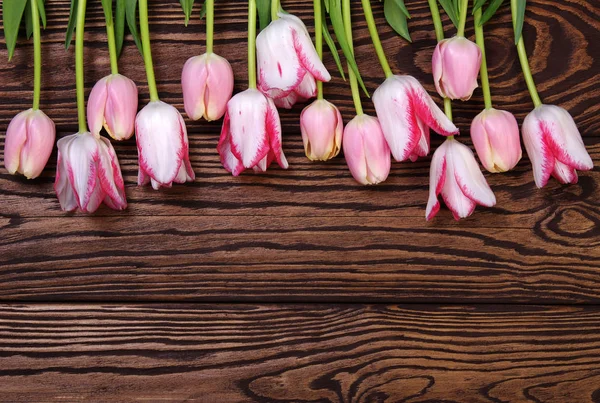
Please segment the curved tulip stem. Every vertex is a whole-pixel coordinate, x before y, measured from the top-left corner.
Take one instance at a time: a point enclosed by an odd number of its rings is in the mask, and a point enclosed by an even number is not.
[[[279,19],[278,13],[279,11],[279,1],[277,0],[271,0],[271,18],[273,21]]]
[[[392,76],[393,74],[382,46],[381,42],[374,19],[370,2],[370,0],[362,0],[362,7],[364,12],[372,42],[375,48],[378,59],[385,74],[386,78]]]
[[[248,17],[248,78],[249,88],[257,89],[256,64],[256,13],[257,15],[256,6],[256,0],[249,0]],[[273,2],[277,2],[273,0]]]
[[[437,5],[437,0],[428,0],[429,5],[431,14],[435,29],[436,39],[439,42],[444,39],[444,31],[440,16],[439,9]]]
[[[344,28],[346,36],[347,41],[351,50],[351,53],[354,54],[352,32],[351,15],[350,0],[343,0],[342,9],[343,7],[343,16]],[[349,78],[352,94],[354,104],[357,115],[361,115],[364,114],[361,101],[360,96],[357,78],[352,69],[349,63],[348,66],[348,72]]]
[[[38,6],[36,1],[31,1],[31,13],[33,25],[34,60],[34,83],[33,104],[32,108],[35,110],[39,110],[41,86],[41,47],[40,20]]]
[[[474,20],[476,40],[477,45],[480,47],[482,57],[480,71],[481,85],[486,109],[492,108],[492,100],[489,81],[486,56],[484,34],[483,27],[480,23],[482,15],[481,7],[474,13]]]
[[[467,17],[468,6],[469,0],[458,0],[461,1],[460,5],[460,9],[459,24],[457,28],[457,36],[464,36],[465,29]]]
[[[517,44],[517,49],[520,62],[526,83],[531,97],[535,107],[542,105],[542,102],[540,98],[531,72],[525,47],[524,42],[522,34]],[[516,19],[517,5],[517,0],[511,0],[511,9],[513,21],[517,20]]]
[[[85,98],[84,75],[84,31],[86,7],[86,0],[79,0],[77,12],[76,39],[75,59],[76,75],[76,83],[77,101],[78,115],[79,133],[84,133],[88,131],[86,120]]]
[[[206,10],[206,53],[213,53],[213,47],[214,25],[214,0],[205,0]]]
[[[139,0],[139,14],[141,38],[142,40],[143,56],[146,72],[150,96],[150,101],[158,101],[159,99],[153,65],[151,50],[149,33],[148,10],[147,0]]]
[[[314,0],[313,3],[314,14],[315,28],[315,48],[320,60],[322,60],[323,48],[322,15],[321,0]],[[317,99],[322,100],[323,98],[323,83],[318,80],[316,81],[317,87]]]
[[[111,74],[118,74],[118,58],[116,49],[115,36],[114,22],[113,18],[111,18],[106,20],[106,26],[108,47],[109,51],[111,68]]]

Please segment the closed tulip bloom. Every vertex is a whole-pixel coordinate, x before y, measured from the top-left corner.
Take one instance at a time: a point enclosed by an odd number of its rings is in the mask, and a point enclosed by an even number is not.
[[[428,156],[430,140],[429,130],[430,128],[442,135],[446,136],[458,134],[458,129],[446,116],[435,103],[424,88],[414,77],[406,75],[393,75],[386,79],[375,91],[372,98],[381,127],[395,160],[400,162],[409,159],[414,162],[419,157]]]
[[[496,205],[496,199],[485,179],[470,148],[453,139],[448,139],[436,150],[432,158],[430,170],[430,181],[429,198],[426,210],[426,219],[430,220],[436,215],[440,208],[438,197],[440,192],[444,201],[456,220],[470,216],[477,205],[490,207]]]
[[[478,87],[477,79],[480,69],[482,56],[480,48],[476,44],[464,37],[460,36],[456,36],[449,39],[445,39],[439,42],[433,54],[432,65],[435,86],[439,95],[453,100],[460,99],[465,101],[470,99],[475,88]]]
[[[44,113],[40,110],[29,109],[16,115],[11,121],[6,132],[4,155],[4,164],[9,173],[14,174],[18,173],[22,174],[29,179],[33,179],[39,176],[43,170],[53,149],[55,140],[55,126],[52,120]]]
[[[352,119],[345,127],[343,135],[343,147],[345,158],[352,175],[357,182],[364,185],[372,185],[377,184],[386,180],[389,174],[391,166],[391,159],[390,150],[382,131],[378,119],[365,114],[361,114]]]
[[[72,211],[78,208],[83,212],[90,213],[95,212],[103,201],[108,207],[117,210],[124,210],[127,206],[124,185],[118,160],[109,139],[86,132],[75,134],[61,138],[58,142],[58,157],[56,177],[54,188],[63,211]]]
[[[185,123],[181,115],[176,108],[161,101],[152,101],[138,113],[135,124],[139,162],[138,185],[145,185],[150,182],[155,190],[161,187],[171,187],[173,182],[182,183],[196,179],[190,163],[188,139]]]
[[[272,161],[276,161],[284,169],[288,168],[288,163],[283,153],[282,144],[281,126],[278,113],[273,101],[256,89],[249,89],[233,96],[228,103],[220,138],[217,148],[220,155],[221,161],[226,170],[237,176],[247,168],[251,168],[259,172],[265,172]]]
[[[198,120],[202,117],[208,121],[212,121],[220,119],[225,113],[227,103],[232,95],[234,83],[233,71],[228,61],[224,58],[213,53],[207,53],[202,55],[193,57],[187,60],[182,71],[182,86],[185,110],[188,116],[193,120]]]
[[[273,21],[264,29],[260,32],[256,39],[256,44],[258,68],[258,88],[268,96],[274,99],[286,97],[299,86],[305,78],[305,75],[310,75],[313,81],[318,80],[324,82],[330,81],[331,77],[318,55],[305,26],[301,20],[294,15],[279,12],[278,19]]]
[[[518,124],[513,114],[509,112],[492,108],[486,109],[476,116],[471,125],[471,138],[481,162],[486,169],[492,173],[505,172],[510,170],[515,167],[522,157]]]
[[[331,103],[322,99],[315,101],[304,109],[300,116],[300,127],[306,156],[311,160],[316,161],[325,161],[337,156],[341,148],[343,129],[343,122],[342,117],[338,109]]]
[[[112,74],[99,80],[93,88],[88,99],[87,110],[87,119],[90,127],[90,131],[94,134],[99,134],[103,127],[112,138],[116,140],[125,140],[131,138],[134,133],[134,127],[138,104],[138,91],[135,83],[128,78],[120,74]]]
[[[538,188],[545,186],[552,175],[562,184],[577,183],[578,177],[576,170],[591,170],[594,165],[586,149],[580,134],[572,117],[565,109],[552,105],[539,105],[525,119],[522,127],[524,144],[528,155],[533,167],[534,179]]]

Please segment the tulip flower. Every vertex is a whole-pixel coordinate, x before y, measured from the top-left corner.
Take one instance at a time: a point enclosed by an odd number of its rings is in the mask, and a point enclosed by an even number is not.
[[[184,120],[176,108],[161,101],[152,101],[138,113],[135,123],[139,163],[138,185],[145,185],[151,182],[153,188],[157,190],[161,187],[171,187],[173,182],[182,183],[196,179],[190,163],[187,132]]]
[[[477,78],[480,70],[482,54],[480,49],[476,44],[462,36],[456,36],[452,38],[441,40],[437,45],[433,54],[432,63],[432,68],[435,86],[440,96],[454,100],[459,99],[465,101],[470,99],[475,88],[478,88]]]
[[[448,139],[436,150],[432,158],[430,170],[430,183],[429,198],[426,210],[426,219],[430,220],[436,215],[440,208],[438,197],[440,192],[445,203],[451,211],[456,220],[470,216],[478,204],[484,206],[491,207],[496,204],[496,199],[485,179],[476,161],[473,153],[468,147],[453,139]]]
[[[317,94],[317,89],[316,82],[314,78],[311,74],[306,74],[300,84],[286,96],[279,98],[275,98],[274,102],[277,107],[286,109],[290,109],[297,103],[301,103],[305,102],[309,99],[315,97]]]
[[[308,80],[330,81],[330,75],[320,59],[317,53],[305,26],[299,18],[290,14],[279,12],[276,17],[256,38],[256,48],[259,73],[258,88],[268,96],[274,99],[286,97],[300,86],[307,74],[311,76]],[[291,103],[293,99],[289,99],[286,105]]]
[[[492,108],[486,109],[476,116],[471,125],[471,138],[480,160],[485,168],[491,173],[504,172],[508,171],[515,167],[520,160],[522,155],[520,143],[519,127],[513,114],[509,112]]]
[[[208,121],[219,120],[225,113],[227,103],[232,96],[234,81],[233,71],[228,61],[224,58],[213,53],[205,53],[205,54],[188,59],[184,66],[182,73],[182,86],[185,110],[188,116],[193,120],[198,120],[202,117]]]
[[[90,126],[90,131],[94,134],[99,134],[103,126],[109,135],[116,140],[125,140],[131,138],[134,133],[134,126],[138,103],[138,93],[136,85],[132,80],[120,74],[111,74],[99,80],[93,88],[88,98],[87,111],[87,119]]]
[[[322,99],[314,101],[311,105],[304,108],[300,116],[300,127],[306,156],[311,160],[316,161],[325,161],[337,156],[341,148],[343,129],[343,122],[342,117],[338,109],[331,103]]]
[[[56,177],[54,188],[59,200],[61,207],[64,211],[72,211],[78,208],[83,212],[90,213],[95,212],[102,202],[111,208],[117,210],[124,210],[127,206],[123,180],[118,160],[114,150],[109,140],[89,132],[72,134],[62,138],[58,142],[58,157]]]
[[[264,172],[274,159],[282,168],[287,169],[288,163],[283,153],[282,148],[281,126],[278,113],[273,101],[256,89],[250,88],[237,94],[229,101],[217,149],[220,155],[221,161],[226,170],[237,176],[247,168],[251,168],[259,172]]]
[[[386,180],[389,174],[391,166],[391,160],[390,149],[386,141],[377,118],[364,114],[360,114],[351,120],[345,127],[343,135],[343,147],[345,158],[352,175],[357,182],[364,185],[372,185],[377,184]]]
[[[522,127],[524,144],[528,155],[533,167],[534,179],[538,188],[545,187],[551,175],[555,177],[561,184],[577,183],[578,177],[576,170],[591,170],[594,165],[586,149],[581,136],[571,115],[564,109],[557,106],[542,104],[534,109],[525,119]]]
[[[439,108],[419,82],[413,76],[401,75],[390,75],[373,94],[373,101],[381,127],[395,160],[400,162],[409,159],[414,162],[418,157],[426,156],[429,152],[429,128],[444,136],[448,136],[458,134],[458,130]]]
[[[6,133],[4,155],[4,163],[6,168],[10,174],[20,173],[29,179],[33,179],[39,176],[43,170],[53,150],[55,138],[55,126],[53,122],[45,113],[38,109],[29,109],[18,114],[11,120]]]

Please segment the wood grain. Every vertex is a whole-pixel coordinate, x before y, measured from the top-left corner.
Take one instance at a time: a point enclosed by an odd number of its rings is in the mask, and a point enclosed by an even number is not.
[[[278,307],[259,305],[106,305],[5,305],[0,308],[0,393],[3,401],[21,402],[44,401],[87,401],[312,402],[598,402],[600,398],[600,309],[590,308],[530,306],[485,306],[287,305]]]

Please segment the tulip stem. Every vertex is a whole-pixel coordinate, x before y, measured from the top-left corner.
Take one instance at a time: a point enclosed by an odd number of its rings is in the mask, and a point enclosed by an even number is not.
[[[492,108],[492,101],[487,65],[485,46],[484,34],[483,27],[480,23],[482,15],[481,7],[474,13],[474,22],[475,28],[476,42],[480,49],[482,57],[480,70],[481,84],[484,100],[485,108],[488,109]]]
[[[206,10],[206,52],[210,54],[213,52],[213,47],[214,25],[214,0],[205,0]]]
[[[271,0],[271,18],[273,21],[279,19],[278,13],[279,9],[279,1],[277,0]]]
[[[459,24],[457,28],[457,36],[459,36],[464,37],[465,27],[466,25],[467,15],[469,0],[459,0],[461,1],[460,5],[460,9]]]
[[[362,0],[362,6],[370,35],[378,58],[381,66],[385,74],[386,78],[393,76],[393,73],[390,67],[386,56],[382,46],[381,42],[374,19],[372,10],[370,0]]]
[[[77,101],[78,115],[79,133],[84,133],[88,131],[86,120],[85,98],[84,75],[84,31],[86,7],[86,0],[79,0],[77,12],[76,39],[75,59],[76,75],[76,83]]]
[[[257,88],[256,65],[256,0],[249,0],[248,17],[248,80],[249,88],[255,89]],[[277,0],[273,0],[273,4]]]
[[[151,52],[149,27],[148,16],[148,7],[147,0],[139,0],[139,14],[141,38],[142,40],[143,56],[146,72],[149,90],[150,98],[152,102],[159,100]]]
[[[314,0],[313,3],[314,12],[315,30],[315,48],[320,60],[322,60],[323,50],[322,14],[321,3],[322,0]],[[323,83],[317,79],[317,99],[322,101],[323,97]]]
[[[357,115],[361,115],[364,114],[361,101],[357,78],[348,62],[348,72],[352,95],[353,100],[355,108]],[[354,55],[354,51],[352,34],[351,11],[350,4],[350,0],[343,0],[343,20],[346,37],[348,43],[351,51],[351,54]]]
[[[114,22],[112,16],[110,19],[106,18],[106,25],[107,39],[110,58],[111,70],[111,74],[118,74],[118,61],[117,63],[118,58],[116,49],[115,36]]]
[[[429,5],[431,14],[435,29],[436,39],[439,42],[444,39],[444,31],[440,16],[439,11],[437,4],[437,0],[428,0]]]
[[[40,20],[38,6],[36,0],[31,0],[31,11],[33,26],[34,59],[34,83],[33,104],[32,108],[35,110],[39,110],[41,85],[41,47]]]

